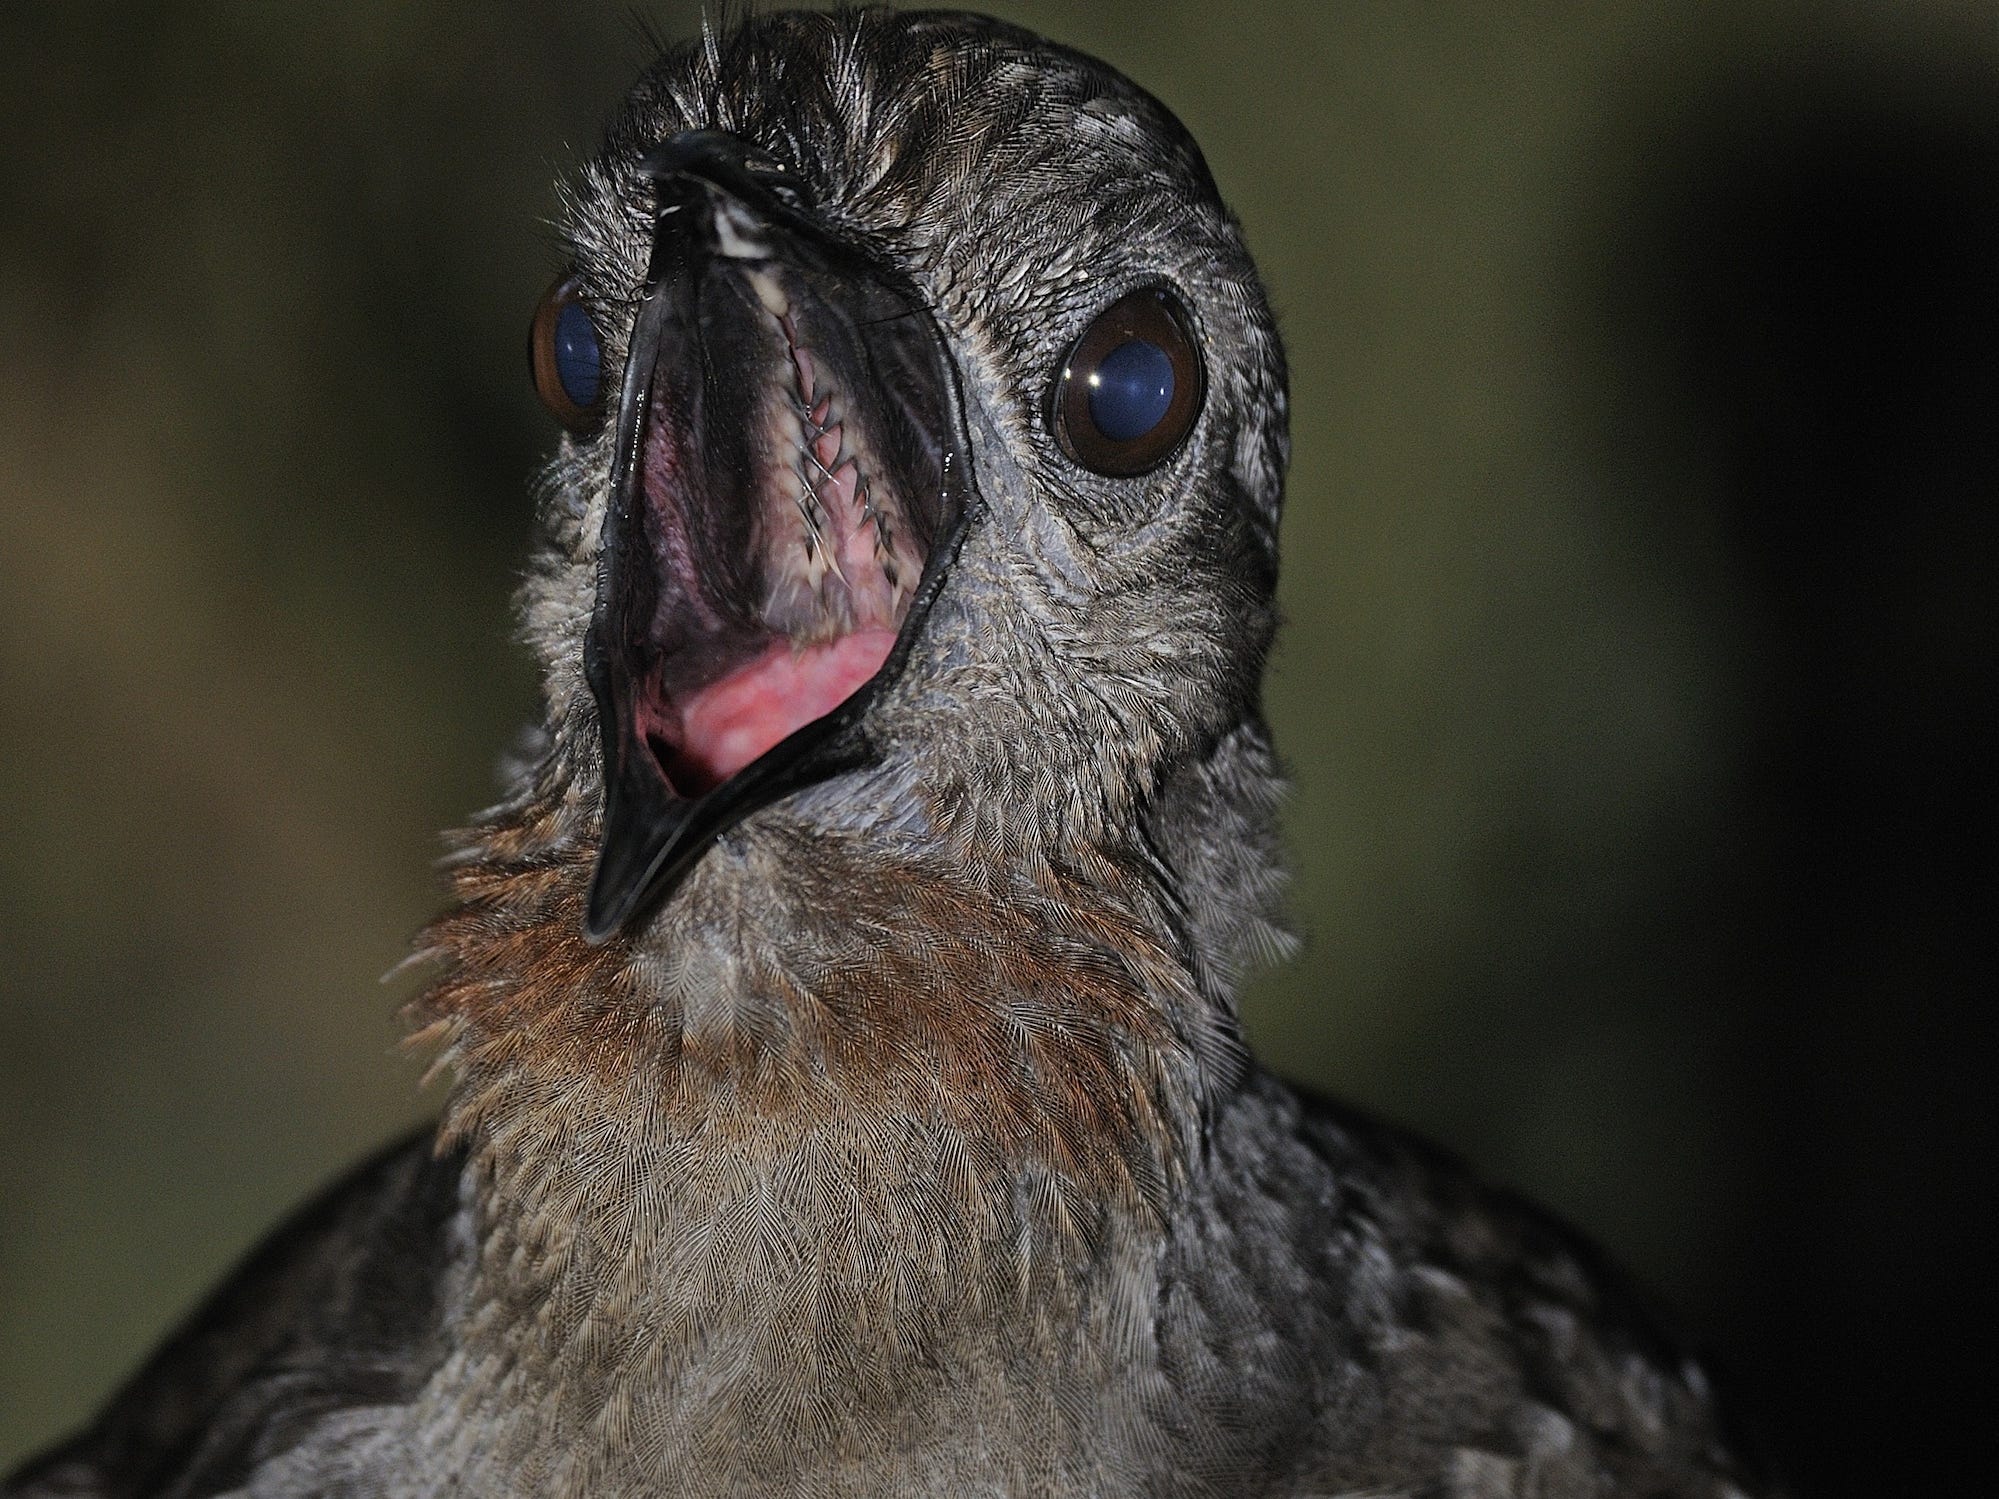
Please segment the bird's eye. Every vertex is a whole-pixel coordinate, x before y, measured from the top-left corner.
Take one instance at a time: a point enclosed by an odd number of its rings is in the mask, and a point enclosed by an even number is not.
[[[595,426],[601,418],[603,389],[601,341],[580,295],[580,287],[574,275],[565,275],[553,284],[537,306],[530,329],[530,366],[537,393],[556,418],[573,431],[584,432]]]
[[[1070,350],[1058,372],[1052,396],[1052,425],[1063,450],[1079,464],[1102,475],[1125,478],[1145,472],[1165,460],[1188,434],[1199,411],[1203,394],[1203,368],[1185,311],[1165,288],[1150,288],[1122,297],[1099,314]]]

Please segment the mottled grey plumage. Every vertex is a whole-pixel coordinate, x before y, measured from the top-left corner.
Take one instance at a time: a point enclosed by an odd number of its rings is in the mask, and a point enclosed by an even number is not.
[[[728,827],[660,900],[594,947],[580,933],[605,812],[599,717],[582,663],[599,582],[616,426],[565,444],[545,485],[546,539],[524,593],[526,632],[546,675],[547,741],[510,800],[469,833],[452,871],[459,903],[426,938],[440,973],[414,1017],[456,1079],[441,1131],[366,1166],[279,1234],[78,1440],[12,1480],[7,1495],[270,1495],[1729,1495],[1753,1487],[1723,1447],[1701,1373],[1662,1342],[1574,1237],[1393,1132],[1296,1097],[1240,1052],[1231,1004],[1244,965],[1278,951],[1274,764],[1257,703],[1271,615],[1286,422],[1283,359],[1258,280],[1193,142],[1160,106],[1102,65],[990,20],[874,13],[763,17],[658,63],[570,192],[566,228],[614,370],[622,366],[657,227],[642,158],[683,130],[721,130],[763,152],[830,236],[862,248],[913,290],[943,341],[963,414],[970,516],[933,607],[866,709],[866,749]],[[1046,393],[1064,349],[1113,297],[1156,281],[1176,287],[1200,333],[1207,401],[1188,441],[1140,478],[1091,476],[1049,434]]]

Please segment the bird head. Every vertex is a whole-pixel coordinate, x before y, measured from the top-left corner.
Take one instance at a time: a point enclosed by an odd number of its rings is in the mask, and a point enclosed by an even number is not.
[[[537,387],[569,430],[544,477],[543,538],[523,592],[525,632],[545,675],[546,733],[513,798],[472,834],[460,866],[458,925],[435,944],[463,955],[467,935],[536,927],[574,973],[610,955],[641,988],[726,989],[740,969],[687,977],[691,952],[817,941],[820,972],[854,969],[834,947],[910,920],[912,891],[951,885],[959,912],[1097,883],[1130,884],[1115,921],[1172,928],[1145,941],[1209,978],[1272,939],[1274,769],[1259,711],[1259,680],[1273,625],[1276,524],[1287,444],[1282,354],[1254,268],[1193,140],[1161,104],[1103,64],[986,17],[870,12],[762,15],[666,55],[640,80],[599,151],[564,187],[567,267],[534,318]],[[1022,930],[1090,924],[1042,912]]]

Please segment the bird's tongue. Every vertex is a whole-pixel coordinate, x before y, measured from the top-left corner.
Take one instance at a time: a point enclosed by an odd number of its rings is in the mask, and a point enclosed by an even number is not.
[[[774,640],[753,660],[673,705],[655,696],[644,703],[642,730],[676,788],[686,795],[701,795],[745,767],[797,729],[835,709],[880,669],[897,639],[893,629],[863,629],[827,642],[798,646],[787,640]]]

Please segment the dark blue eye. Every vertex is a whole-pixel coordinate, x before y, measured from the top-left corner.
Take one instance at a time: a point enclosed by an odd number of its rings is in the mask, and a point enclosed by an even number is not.
[[[537,307],[530,331],[530,363],[536,389],[545,406],[566,426],[579,433],[595,427],[601,419],[603,386],[601,341],[573,276],[564,276],[553,285]]]
[[[1080,465],[1108,477],[1133,477],[1161,464],[1184,441],[1199,413],[1203,392],[1203,368],[1186,313],[1172,292],[1160,286],[1127,295],[1103,310],[1071,348],[1058,371],[1051,401],[1051,420],[1062,449]]]
[[[579,409],[595,405],[600,383],[600,350],[596,331],[587,313],[579,303],[572,301],[564,304],[556,319],[554,354],[557,376],[565,394]]]
[[[1113,442],[1128,442],[1144,436],[1160,423],[1171,405],[1175,382],[1172,359],[1161,347],[1142,339],[1131,339],[1107,353],[1090,379],[1089,413],[1099,433]]]

